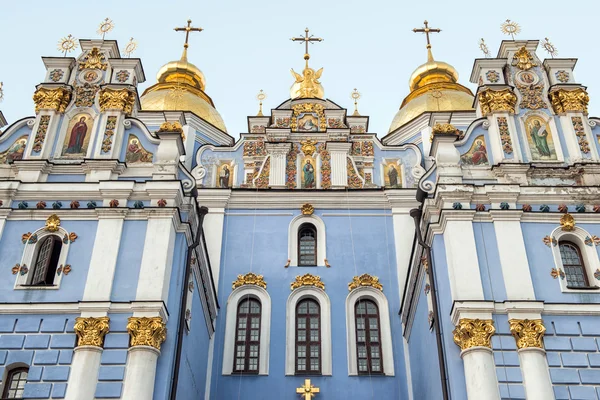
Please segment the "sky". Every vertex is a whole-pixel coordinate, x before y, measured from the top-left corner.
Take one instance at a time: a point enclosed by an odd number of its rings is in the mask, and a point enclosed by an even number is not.
[[[436,59],[450,63],[458,70],[460,83],[475,91],[476,87],[469,82],[474,59],[483,57],[477,43],[484,37],[492,55],[496,55],[501,41],[509,38],[500,31],[500,24],[508,18],[520,24],[522,30],[517,40],[542,40],[547,36],[558,50],[558,58],[579,58],[575,71],[576,80],[589,88],[591,115],[600,115],[600,83],[597,67],[600,63],[600,52],[596,51],[594,21],[586,16],[600,11],[599,0],[585,0],[530,2],[517,1],[489,2],[458,0],[403,1],[363,0],[325,0],[306,2],[284,0],[146,1],[105,0],[97,2],[64,0],[58,3],[37,0],[8,2],[4,0],[0,4],[0,81],[4,81],[4,99],[0,107],[9,123],[34,114],[32,95],[46,73],[40,56],[60,56],[57,46],[59,39],[69,34],[81,39],[100,38],[96,32],[101,21],[108,16],[116,25],[106,38],[118,40],[121,52],[131,36],[139,43],[134,57],[141,58],[147,81],[139,86],[139,93],[156,82],[156,73],[163,64],[180,58],[185,34],[173,31],[191,18],[194,25],[204,28],[203,32],[190,34],[189,60],[204,72],[207,83],[206,92],[213,100],[232,137],[247,131],[247,116],[258,112],[257,94],[262,88],[268,96],[264,103],[265,110],[274,108],[289,98],[289,89],[293,81],[289,68],[301,71],[303,67],[303,45],[290,41],[290,37],[303,35],[305,27],[325,41],[310,46],[311,68],[325,68],[321,79],[326,97],[352,112],[351,91],[356,87],[362,95],[359,104],[360,114],[370,116],[370,131],[383,137],[408,90],[408,80],[415,68],[426,61],[425,36],[411,32],[427,19],[431,27],[443,29],[440,34],[432,34],[433,55]],[[542,59],[549,57],[540,47],[537,55]]]

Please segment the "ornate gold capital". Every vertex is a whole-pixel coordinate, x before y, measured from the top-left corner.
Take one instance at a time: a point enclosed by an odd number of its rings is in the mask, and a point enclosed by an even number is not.
[[[379,281],[378,277],[367,274],[363,274],[359,276],[354,276],[352,280],[348,285],[349,292],[361,286],[365,286],[372,287],[379,290],[383,291],[383,286]]]
[[[305,215],[312,215],[314,212],[314,205],[313,207],[310,203],[306,203],[302,205],[301,210],[302,214]]]
[[[167,332],[166,326],[161,317],[130,317],[128,319],[127,330],[130,335],[130,347],[139,346],[150,346],[160,350],[161,344],[165,341]]]
[[[512,65],[517,67],[522,70],[528,70],[536,66],[537,66],[531,53],[527,50],[525,46],[523,46],[514,54],[513,58]]]
[[[319,276],[315,276],[311,274],[306,274],[301,276],[297,276],[294,282],[292,282],[290,286],[292,291],[293,290],[303,286],[312,286],[317,287],[321,289],[326,289],[324,284]]]
[[[310,157],[314,154],[316,150],[316,145],[315,147],[316,142],[310,139],[307,139],[307,140],[300,142],[302,151],[306,156]]]
[[[105,335],[109,332],[109,317],[77,317],[76,322],[74,326],[74,330],[77,336],[77,346],[90,346],[103,347],[104,339]]]
[[[575,222],[574,218],[571,214],[567,213],[561,217],[560,222],[561,228],[563,231],[567,231],[569,232],[574,230],[576,222]]]
[[[433,126],[432,130],[432,134],[434,135],[441,134],[446,134],[450,135],[451,134],[458,135],[458,131],[456,127],[449,123],[437,123]]]
[[[495,332],[495,328],[493,324],[493,320],[488,320],[472,319],[462,318],[459,322],[453,332],[453,337],[454,341],[463,351],[473,347],[477,347],[478,346],[491,348],[491,337]]]
[[[491,113],[500,111],[505,112],[514,113],[517,100],[517,96],[511,91],[513,90],[507,88],[499,91],[493,90],[489,88],[479,93],[479,104],[483,115],[486,116]]]
[[[33,96],[33,100],[35,104],[35,112],[37,113],[41,110],[54,110],[60,113],[63,113],[70,102],[72,93],[70,89],[62,87],[51,89],[42,87],[42,88],[37,89]]]
[[[512,319],[508,321],[510,325],[510,330],[515,339],[516,343],[518,349],[527,348],[544,348],[543,343],[543,336],[546,330],[542,320],[540,319],[531,320],[527,319]]]
[[[106,58],[104,53],[103,53],[97,48],[95,47],[85,55],[82,63],[79,64],[79,70],[90,69],[95,69],[106,70],[108,65],[105,61]]]
[[[232,289],[235,289],[241,286],[246,285],[254,285],[259,286],[266,289],[267,285],[264,280],[262,275],[258,275],[251,272],[244,275],[238,275],[237,280],[232,283]]]
[[[176,121],[172,122],[172,123],[167,121],[163,123],[162,123],[158,131],[159,132],[174,132],[182,134],[183,133],[183,129],[180,123]]]
[[[588,110],[587,108],[589,101],[589,96],[585,89],[581,88],[578,88],[574,90],[558,89],[549,93],[550,100],[555,113],[559,114],[563,114],[570,111],[573,112],[580,112],[587,114]]]
[[[45,225],[45,230],[50,232],[54,232],[58,231],[61,221],[59,217],[55,214],[51,214],[47,219]]]
[[[108,110],[116,110],[124,112],[126,114],[131,114],[133,110],[133,106],[136,98],[135,93],[126,88],[120,89],[115,89],[105,88],[100,91],[99,98],[99,103],[101,111],[104,112]]]

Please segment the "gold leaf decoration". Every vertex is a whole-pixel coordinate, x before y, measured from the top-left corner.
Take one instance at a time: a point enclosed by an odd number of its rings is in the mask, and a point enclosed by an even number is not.
[[[262,275],[258,275],[251,272],[244,275],[238,275],[237,280],[232,283],[232,289],[235,289],[241,286],[246,285],[254,285],[259,286],[266,289],[267,285],[264,280]]]
[[[491,338],[495,331],[493,320],[489,319],[490,320],[473,319],[463,318],[459,322],[453,332],[453,337],[454,341],[463,351],[473,347],[486,347],[491,348]]]
[[[45,230],[49,232],[54,232],[58,231],[61,221],[59,217],[55,214],[51,214],[47,219],[45,225]]]
[[[298,125],[298,116],[303,113],[316,113],[318,117],[319,123],[319,131],[326,131],[326,122],[324,112],[324,106],[319,104],[309,103],[303,103],[301,104],[297,104],[293,106],[293,114],[291,122],[290,127],[292,131],[297,131]]]
[[[436,123],[432,129],[432,133],[433,135],[442,134],[458,134],[458,130],[451,124],[447,123]]]
[[[182,134],[183,133],[183,129],[180,123],[176,121],[172,122],[172,123],[167,121],[163,123],[162,123],[158,131],[156,132],[174,132]]]
[[[62,87],[51,89],[42,87],[37,89],[33,96],[33,100],[35,104],[35,112],[37,113],[41,110],[53,110],[63,114],[71,100],[72,91],[69,89]]]
[[[479,93],[479,104],[483,115],[486,116],[491,113],[496,112],[506,112],[514,114],[517,100],[517,96],[513,93],[511,89],[505,89],[497,91],[491,89],[487,89]]]
[[[528,70],[536,66],[537,66],[531,53],[527,50],[525,46],[523,46],[514,54],[513,58],[512,65],[522,70]]]
[[[540,319],[531,320],[525,319],[521,320],[517,319],[512,319],[508,321],[510,325],[510,330],[515,339],[516,343],[518,349],[527,348],[543,348],[543,336],[546,330],[542,320]]]
[[[90,346],[103,347],[105,335],[109,332],[109,317],[77,317],[76,322],[74,326],[74,330],[77,336],[77,346]]]
[[[127,330],[130,335],[130,347],[139,346],[150,346],[160,350],[161,344],[166,340],[167,328],[161,317],[130,317],[128,319]]]
[[[316,142],[310,139],[301,142],[301,149],[305,156],[312,157],[316,150],[316,145],[315,147]]]
[[[561,229],[568,232],[573,231],[575,227],[575,221],[572,215],[568,213],[562,216],[560,220]]]
[[[86,54],[84,58],[82,63],[79,64],[79,70],[90,69],[94,69],[107,70],[107,64],[105,61],[105,56],[98,48],[94,47],[91,51]]]
[[[557,89],[550,92],[549,95],[550,100],[555,113],[559,114],[563,114],[567,112],[580,112],[587,114],[588,110],[589,96],[585,89],[582,88],[578,88],[574,90]]]
[[[310,203],[306,203],[302,205],[301,210],[302,214],[305,215],[312,215],[314,212],[314,205],[313,207]]]
[[[290,286],[292,291],[293,290],[303,286],[313,286],[322,289],[326,289],[324,284],[319,276],[315,276],[307,273],[307,274],[301,276],[297,276],[294,282],[292,282]]]
[[[363,286],[372,287],[379,290],[383,291],[383,286],[379,281],[378,277],[367,274],[363,274],[359,276],[354,276],[352,280],[348,285],[349,292],[359,287]]]
[[[125,88],[121,89],[117,89],[103,88],[99,95],[99,103],[101,111],[104,112],[108,110],[116,110],[124,112],[126,114],[132,114],[133,108],[136,98],[135,94],[131,91]]]

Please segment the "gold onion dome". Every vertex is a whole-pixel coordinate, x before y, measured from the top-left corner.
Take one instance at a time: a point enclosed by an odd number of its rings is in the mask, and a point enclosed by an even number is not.
[[[151,110],[162,111],[166,110],[189,111],[195,114],[221,130],[227,132],[223,119],[216,109],[212,100],[205,92],[206,81],[204,75],[200,69],[187,61],[187,49],[185,49],[180,60],[167,63],[159,70],[157,77],[158,83],[146,89],[141,97],[142,110]]]
[[[428,61],[417,68],[410,77],[409,85],[411,92],[403,101],[391,124],[389,132],[392,132],[425,112],[454,111],[468,111],[473,110],[474,97],[471,91],[458,83],[458,74],[455,68],[444,62],[434,60],[430,49],[428,49]]]

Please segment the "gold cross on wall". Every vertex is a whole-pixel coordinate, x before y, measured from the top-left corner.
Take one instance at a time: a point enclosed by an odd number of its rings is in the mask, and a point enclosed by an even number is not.
[[[305,30],[305,36],[301,37],[294,37],[290,39],[293,41],[300,41],[305,43],[305,53],[304,58],[308,65],[308,61],[310,57],[308,50],[308,47],[309,43],[316,42],[320,42],[324,40],[325,39],[313,37],[313,35],[309,35],[309,30],[307,27]]]
[[[425,33],[427,42],[427,49],[431,48],[430,38],[429,34],[432,33],[437,33],[441,32],[441,29],[437,29],[431,28],[428,27],[428,22],[426,19],[424,22],[424,28],[415,28],[414,27],[413,32],[418,33]]]
[[[301,394],[303,396],[303,400],[311,400],[315,395],[315,393],[319,393],[321,389],[312,386],[310,382],[310,379],[305,379],[305,381],[304,386],[300,386],[302,387],[296,389],[297,393]]]
[[[189,46],[188,42],[189,40],[189,33],[192,32],[199,32],[203,31],[203,28],[196,28],[191,26],[192,21],[188,18],[187,25],[188,26],[182,27],[177,27],[173,29],[178,32],[182,31],[186,33],[184,47],[184,51],[182,57],[182,59],[187,59],[187,50]]]

